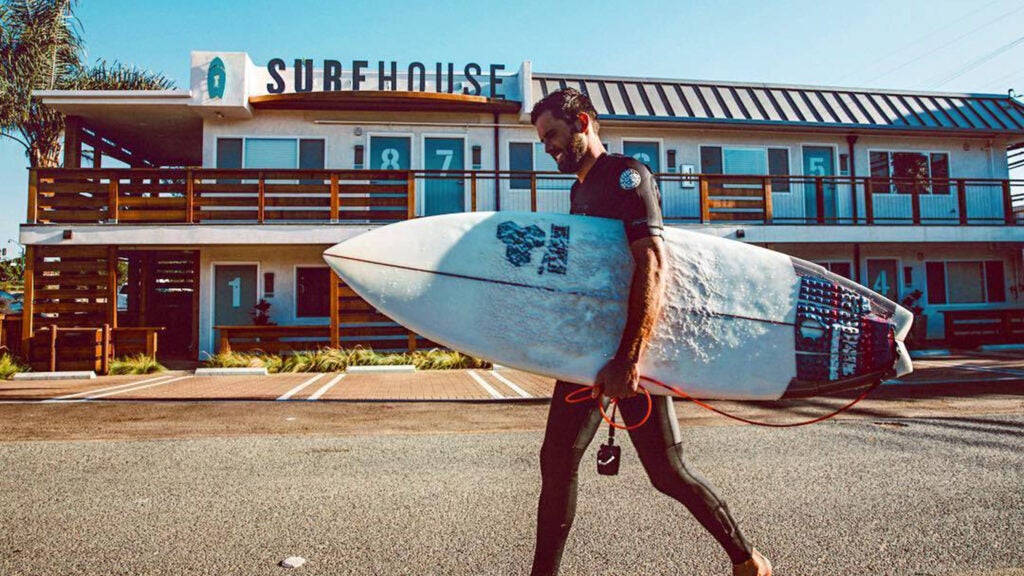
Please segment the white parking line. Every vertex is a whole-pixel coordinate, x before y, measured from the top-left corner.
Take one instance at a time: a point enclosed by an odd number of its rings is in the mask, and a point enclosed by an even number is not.
[[[307,398],[308,401],[315,401],[317,400],[336,384],[342,380],[346,375],[345,373],[341,373],[327,383],[314,393],[314,394]]]
[[[186,375],[171,379],[133,387],[85,397],[86,398],[75,400],[64,400],[64,402],[84,402],[106,397],[140,390],[157,386],[163,385],[182,380],[188,379],[193,377],[193,375]]]
[[[468,373],[490,396],[496,399],[503,399],[504,397],[478,375],[473,371],[471,369]]]
[[[283,395],[278,398],[277,397],[277,401],[284,401],[290,399],[294,395],[323,377],[327,374],[319,374],[290,390]]]
[[[174,375],[166,375],[140,381],[81,392],[43,400],[41,402],[45,403],[50,402],[57,402],[66,401],[69,399],[76,398],[110,390],[114,390],[124,388],[128,388],[162,380],[172,378]]]
[[[493,370],[489,372],[491,376],[500,381],[521,397],[526,398],[532,398],[533,396],[497,372]]]
[[[954,369],[981,372],[995,373],[1019,376],[1024,376],[1024,370],[1019,370],[1008,368],[997,368],[977,366],[955,366]]]

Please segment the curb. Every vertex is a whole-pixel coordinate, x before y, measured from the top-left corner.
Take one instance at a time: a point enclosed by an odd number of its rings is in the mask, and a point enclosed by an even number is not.
[[[194,375],[197,376],[268,376],[267,368],[199,368],[195,370]]]
[[[13,380],[23,381],[44,380],[65,380],[96,379],[98,375],[93,371],[67,371],[63,372],[22,372],[14,375]]]

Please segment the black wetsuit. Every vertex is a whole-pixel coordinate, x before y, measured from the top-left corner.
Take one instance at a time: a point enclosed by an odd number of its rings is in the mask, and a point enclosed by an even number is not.
[[[532,576],[557,574],[566,540],[575,515],[578,468],[582,457],[603,420],[595,402],[568,403],[565,396],[580,388],[574,384],[558,381],[553,394],[541,455],[542,487],[538,508],[537,540]],[[654,395],[651,417],[644,425],[630,432],[630,438],[654,487],[684,504],[693,515],[722,545],[735,565],[751,558],[751,547],[744,538],[724,503],[707,480],[688,466],[682,456],[677,420],[671,398]],[[599,158],[582,183],[577,182],[572,188],[571,213],[623,220],[629,242],[646,237],[662,235],[663,229],[658,188],[653,176],[644,164],[626,156],[605,154]],[[643,418],[647,407],[646,396],[639,395],[617,403],[625,424],[635,424]]]

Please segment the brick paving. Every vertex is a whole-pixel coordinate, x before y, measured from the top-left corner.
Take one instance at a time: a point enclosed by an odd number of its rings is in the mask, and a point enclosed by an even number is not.
[[[186,401],[190,400],[311,401],[489,401],[549,399],[554,385],[553,379],[511,369],[478,369],[405,372],[374,372],[315,374],[277,374],[265,376],[195,376],[191,371],[176,371],[140,376],[111,376],[88,380],[0,381],[0,402],[77,401]],[[908,384],[952,384],[983,381],[1024,380],[1024,354],[1005,354],[994,356],[961,353],[950,357],[915,359],[915,372],[900,382]]]
[[[116,401],[183,401],[188,400],[311,401],[317,395],[316,401],[439,401],[466,401],[540,399],[550,398],[553,387],[553,379],[514,370],[503,369],[496,372],[489,370],[449,370],[406,372],[376,372],[312,374],[314,373],[255,375],[197,376],[184,370],[140,376],[115,376],[84,380],[24,381],[0,381],[0,401],[88,401],[93,400]]]

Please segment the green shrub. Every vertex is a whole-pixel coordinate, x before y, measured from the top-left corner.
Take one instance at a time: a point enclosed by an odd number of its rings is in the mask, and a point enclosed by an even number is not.
[[[271,373],[328,372],[340,372],[351,366],[415,365],[419,370],[429,370],[483,368],[490,368],[492,363],[464,355],[456,351],[435,349],[410,353],[378,353],[369,348],[356,347],[351,349],[324,348],[314,351],[303,351],[282,355],[266,354],[261,352],[245,353],[235,352],[210,356],[203,364],[207,367],[264,367]]]
[[[0,380],[6,380],[11,378],[16,374],[20,372],[26,372],[30,370],[29,367],[21,364],[12,356],[6,353],[2,353],[0,356]]]
[[[468,369],[491,368],[493,364],[487,361],[468,356],[456,351],[450,350],[433,349],[428,351],[417,351],[412,354],[412,362],[420,370],[461,369]]]
[[[204,367],[215,368],[259,368],[266,367],[263,356],[259,354],[253,354],[237,352],[232,352],[228,353],[219,353],[208,357],[203,363]]]
[[[133,356],[117,358],[112,361],[109,370],[109,375],[136,375],[163,372],[167,369],[155,359],[142,353]]]

